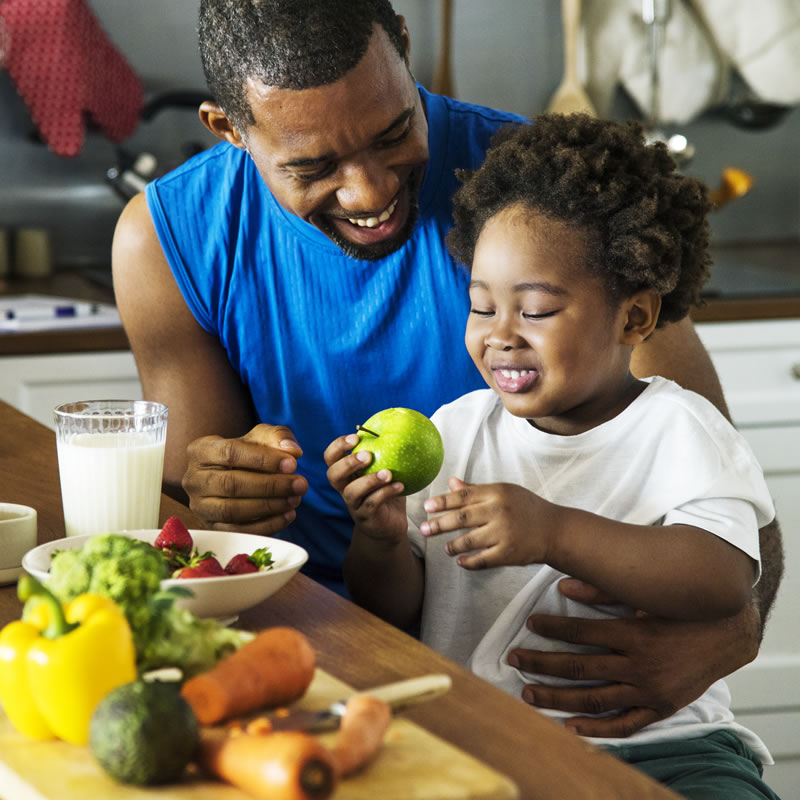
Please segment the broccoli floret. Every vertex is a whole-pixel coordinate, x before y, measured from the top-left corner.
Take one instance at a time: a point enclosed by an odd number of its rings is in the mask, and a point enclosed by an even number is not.
[[[127,617],[135,636],[149,626],[151,613],[149,606],[149,598],[160,589],[160,580],[166,576],[163,566],[163,558],[156,550],[151,548],[151,554],[137,554],[135,558],[126,557],[98,562],[92,571],[88,591],[112,598],[123,610]]]
[[[216,619],[197,618],[188,610],[167,602],[154,622],[152,633],[143,650],[138,656],[139,672],[178,665],[186,678],[211,669],[216,663],[252,638],[254,634],[222,626]]]
[[[145,542],[115,534],[106,534],[89,538],[81,549],[59,551],[52,557],[48,587],[64,604],[85,591],[110,597],[117,603],[125,614],[131,626],[137,651],[144,647],[152,621],[153,612],[149,603],[151,597],[159,591],[161,579],[168,577],[166,562],[160,551]]]
[[[52,555],[48,587],[63,604],[86,592],[108,596],[117,603],[125,614],[132,629],[137,658],[137,667],[140,672],[170,666],[180,667],[186,677],[209,669],[222,658],[243,644],[252,634],[226,628],[215,619],[201,619],[175,604],[176,597],[189,593],[185,588],[160,591],[160,584],[169,572],[166,558],[161,551],[142,541],[115,534],[92,536],[81,548],[57,551]]]
[[[87,591],[91,575],[91,570],[83,555],[81,550],[74,549],[56,551],[51,558],[51,565],[49,578],[47,582],[48,587],[62,602],[66,602]]]

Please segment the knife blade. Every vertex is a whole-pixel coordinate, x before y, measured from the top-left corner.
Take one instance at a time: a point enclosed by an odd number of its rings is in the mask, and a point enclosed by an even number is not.
[[[341,699],[322,709],[279,709],[268,714],[259,716],[253,723],[255,728],[265,731],[278,731],[299,730],[315,732],[337,728],[345,711],[347,699]],[[392,683],[353,693],[374,696],[388,703],[394,712],[410,705],[427,701],[443,694],[450,688],[452,682],[450,676],[445,674],[430,674],[419,677]]]

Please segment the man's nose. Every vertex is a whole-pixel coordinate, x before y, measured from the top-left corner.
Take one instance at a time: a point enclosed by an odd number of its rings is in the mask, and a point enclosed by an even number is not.
[[[385,209],[396,195],[399,189],[400,181],[395,171],[382,164],[378,159],[370,158],[349,164],[344,171],[344,179],[337,193],[337,199],[341,207],[354,215],[379,213]]]

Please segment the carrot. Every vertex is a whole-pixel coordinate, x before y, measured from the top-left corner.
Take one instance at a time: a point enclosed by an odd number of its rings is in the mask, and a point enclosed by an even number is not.
[[[358,694],[348,699],[338,733],[331,750],[338,777],[346,776],[361,768],[376,756],[382,745],[385,734],[390,724],[392,714],[390,706],[384,701],[366,694]]]
[[[297,630],[287,627],[273,627],[258,633],[255,638],[227,657],[211,670],[189,679],[184,685],[181,693],[192,708],[199,722],[208,725],[265,706],[285,705],[301,697],[312,681],[315,669],[315,654],[307,638]]]
[[[199,762],[207,771],[243,790],[258,800],[325,800],[331,796],[336,786],[336,771],[331,754],[318,740],[303,732],[282,732],[265,735],[250,735],[245,733],[235,736],[220,735],[205,730],[200,733]]]

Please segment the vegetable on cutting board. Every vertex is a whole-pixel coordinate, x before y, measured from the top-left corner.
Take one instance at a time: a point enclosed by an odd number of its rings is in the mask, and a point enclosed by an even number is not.
[[[179,686],[176,682],[146,681],[140,679],[114,689],[100,702],[91,719],[89,744],[92,754],[103,769],[114,778],[123,783],[138,785],[162,784],[177,781],[194,755],[198,740],[198,724],[190,708],[179,692]]]
[[[208,772],[244,790],[254,797],[272,800],[323,800],[332,794],[338,780],[360,770],[379,753],[393,713],[388,702],[360,692],[347,701],[338,732],[331,746],[327,747],[305,731],[271,732],[268,725],[262,728],[255,719],[246,727],[238,720],[229,723],[225,731],[204,729],[200,733],[199,764]],[[312,681],[315,669],[314,652],[305,636],[294,628],[274,627],[263,631],[209,672],[195,677],[185,683],[182,692],[202,724],[208,725],[266,706],[283,706],[302,696]]]
[[[183,686],[182,693],[201,724],[208,725],[263,707],[272,707],[288,704],[302,696],[313,680],[316,663],[315,654],[307,638],[297,630],[287,627],[273,627],[261,631],[250,641],[218,663],[213,669],[189,679]]]
[[[373,760],[380,750],[391,721],[391,707],[384,701],[366,694],[357,694],[348,700],[336,738],[329,749],[307,733],[297,731],[254,733],[244,732],[240,726],[230,727],[226,736],[218,731],[201,731],[200,749],[200,764],[209,772],[246,791],[259,800],[322,800],[332,794],[338,780],[356,772]]]
[[[258,800],[324,800],[330,797],[336,786],[336,770],[331,752],[317,739],[304,732],[283,732],[255,735],[240,733],[233,735],[205,730],[201,731],[199,764],[211,773],[246,792]]]
[[[331,750],[338,777],[344,777],[357,771],[374,758],[382,747],[384,737],[391,723],[392,713],[389,704],[368,694],[356,694],[347,701],[338,733]]]
[[[59,738],[77,745],[87,744],[91,715],[104,696],[115,688],[136,678],[135,653],[131,629],[121,609],[109,598],[91,594],[82,594],[63,607],[52,593],[31,575],[23,575],[18,582],[18,595],[28,609],[27,619],[10,622],[0,633],[0,701],[10,721],[21,733],[36,739]]]

